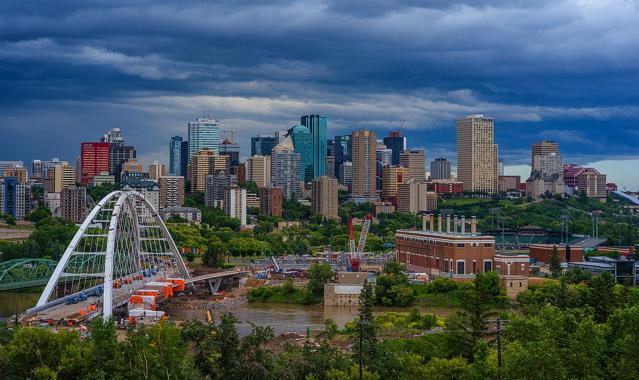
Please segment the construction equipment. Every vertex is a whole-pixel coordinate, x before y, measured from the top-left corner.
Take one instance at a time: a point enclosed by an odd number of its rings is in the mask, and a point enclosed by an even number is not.
[[[364,222],[360,236],[359,245],[358,243],[357,251],[358,257],[364,251],[368,233],[372,219],[372,217],[369,213],[365,218]]]
[[[360,262],[360,258],[365,248],[368,233],[372,219],[372,216],[369,214],[365,217],[360,236],[359,242],[356,249],[355,244],[355,234],[354,230],[353,219],[349,220],[349,234],[350,266],[350,271],[355,272],[359,271]]]

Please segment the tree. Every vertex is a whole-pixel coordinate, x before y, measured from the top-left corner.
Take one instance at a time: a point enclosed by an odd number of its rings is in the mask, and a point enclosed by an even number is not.
[[[559,278],[561,275],[561,263],[558,252],[557,246],[555,245],[552,250],[551,256],[549,262],[549,267],[553,278]]]
[[[314,298],[320,300],[323,298],[324,284],[334,276],[334,274],[329,264],[323,263],[318,263],[311,265],[309,271],[309,276],[308,289]]]
[[[613,289],[615,285],[614,280],[611,274],[607,272],[604,272],[593,278],[590,294],[590,303],[593,307],[595,311],[595,319],[599,322],[605,322],[610,314],[611,314],[616,305]]]
[[[219,353],[219,357],[218,361],[220,369],[220,374],[222,378],[236,378],[240,366],[239,343],[239,336],[235,326],[237,320],[232,314],[227,312],[222,315],[220,324],[217,327],[217,332],[215,336],[215,339]]]
[[[377,339],[376,334],[376,329],[374,321],[373,312],[375,301],[375,297],[372,285],[365,281],[359,299],[359,315],[358,326],[355,345],[355,351],[358,356],[362,358],[365,363],[372,363],[376,356]]]
[[[228,254],[227,246],[218,238],[216,237],[210,241],[206,251],[203,258],[203,261],[206,266],[214,267],[218,267],[222,265],[224,261],[224,257]]]

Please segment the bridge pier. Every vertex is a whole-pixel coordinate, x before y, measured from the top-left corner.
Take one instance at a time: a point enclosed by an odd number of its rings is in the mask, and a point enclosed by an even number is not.
[[[211,292],[211,294],[214,294],[218,292],[220,287],[221,281],[222,283],[222,278],[219,278],[215,279],[209,279],[208,278],[207,283]]]

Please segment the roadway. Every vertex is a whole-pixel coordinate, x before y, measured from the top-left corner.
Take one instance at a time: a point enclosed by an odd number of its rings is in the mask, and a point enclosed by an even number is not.
[[[617,195],[631,202],[636,205],[639,205],[639,198],[633,196],[625,193],[621,191],[614,191],[613,194]]]

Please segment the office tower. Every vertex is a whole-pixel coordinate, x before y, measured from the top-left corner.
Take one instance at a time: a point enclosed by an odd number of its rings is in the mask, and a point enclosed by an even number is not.
[[[335,157],[331,155],[327,155],[327,176],[330,178],[336,178],[335,161]]]
[[[339,168],[342,163],[347,161],[351,161],[351,154],[352,148],[351,139],[351,135],[342,135],[340,136],[335,136],[334,142],[335,146],[335,155],[336,177],[339,177]]]
[[[498,161],[498,174],[499,176],[503,176],[504,174],[504,163],[502,158],[499,158]]]
[[[196,118],[196,120],[188,123],[188,142],[189,162],[196,153],[204,149],[207,149],[212,152],[219,153],[220,135],[219,121],[211,116],[209,116],[202,118]]]
[[[180,168],[180,175],[185,177],[185,181],[186,180],[188,175],[189,155],[189,142],[187,141],[182,141],[181,146]]]
[[[226,214],[231,217],[239,219],[241,223],[241,227],[246,226],[247,206],[247,194],[246,189],[234,186],[226,191],[224,201],[224,209]]]
[[[0,161],[0,174],[4,173],[4,170],[8,168],[17,167],[23,167],[24,165],[23,161],[16,160],[14,161]]]
[[[398,186],[409,179],[407,176],[409,169],[401,166],[389,166],[382,168],[382,199],[385,201],[390,202],[397,207]]]
[[[381,193],[383,184],[382,175],[383,168],[391,164],[392,154],[392,150],[388,148],[384,145],[378,143],[376,150],[376,167],[377,165],[376,171],[377,175],[376,180],[376,190]]]
[[[376,135],[375,131],[361,130],[352,133],[352,194],[356,196],[374,196],[376,193],[376,159],[375,155],[376,151]]]
[[[288,131],[284,130],[280,131],[276,131],[275,133],[275,136],[276,144],[281,142],[287,137],[288,133]]]
[[[451,179],[451,163],[445,158],[436,158],[435,160],[431,161],[430,166],[430,180],[446,180]]]
[[[267,187],[259,187],[260,213],[270,216],[275,216],[282,217],[283,199],[283,189],[280,187],[274,187],[271,186]]]
[[[146,179],[128,179],[120,182],[119,189],[125,191],[135,191],[141,194],[153,207],[157,211],[159,211],[160,201],[160,186],[158,182]]]
[[[219,154],[229,156],[229,166],[236,166],[239,164],[240,152],[240,148],[239,144],[233,142],[227,139],[225,139],[219,147]]]
[[[229,162],[229,156],[222,156],[210,150],[205,149],[198,152],[191,157],[188,172],[188,178],[191,183],[191,192],[200,191],[205,192],[205,186],[206,176],[220,170],[227,171],[229,170],[228,160]]]
[[[163,209],[169,207],[182,207],[184,202],[185,184],[185,180],[183,176],[163,176],[159,178],[160,192],[160,208]]]
[[[205,193],[205,202],[206,206],[214,207],[218,207],[224,199],[225,193],[227,191],[235,184],[230,174],[223,170],[221,170],[206,176]]]
[[[583,166],[576,164],[563,164],[563,171],[565,186],[569,188],[574,189],[578,187],[578,176],[586,170]]]
[[[463,183],[465,191],[475,192],[494,193],[498,192],[498,147],[494,142],[494,119],[491,117],[486,117],[482,115],[471,115],[457,119],[457,179]]]
[[[60,205],[56,213],[58,217],[69,219],[78,224],[83,222],[89,212],[87,205],[87,198],[86,187],[71,186],[61,190],[60,195]]]
[[[9,214],[17,220],[23,220],[31,211],[31,186],[24,183],[20,183],[16,177],[8,176],[0,179],[0,213]]]
[[[305,126],[309,129],[312,136],[312,164],[313,170],[311,179],[326,175],[327,138],[327,119],[325,116],[315,115],[307,115],[301,117],[301,124]]]
[[[340,184],[341,184],[348,187],[350,192],[352,185],[352,162],[348,161],[344,161],[340,166],[338,179]]]
[[[110,147],[109,143],[83,142],[85,143],[81,143],[81,175],[80,182],[86,186],[94,176],[103,173],[109,173],[110,161]]]
[[[27,168],[23,167],[14,166],[14,167],[5,168],[4,171],[3,176],[6,177],[14,177],[17,179],[18,183],[25,184],[27,183],[28,179],[28,173]]]
[[[154,160],[152,164],[149,167],[149,179],[158,181],[157,180],[161,177],[166,175],[166,165],[162,164],[158,164],[160,163],[156,160]]]
[[[333,139],[328,139],[327,142],[327,156],[335,156],[335,140]]]
[[[288,134],[291,138],[293,142],[295,152],[300,154],[300,181],[306,183],[311,181],[314,176],[313,164],[314,165],[313,137],[308,127],[302,125],[298,125],[289,129]]]
[[[136,159],[135,158],[131,158],[126,161],[122,164],[122,172],[138,173],[142,173],[144,172],[142,164]]]
[[[231,168],[231,174],[235,174],[236,175],[238,184],[244,184],[247,180],[247,170],[246,163],[240,163],[235,169]],[[271,179],[270,172],[270,163],[269,166],[269,174],[268,178],[269,184]],[[235,173],[232,171],[235,170]],[[269,158],[270,160],[270,156],[268,156]]]
[[[391,164],[394,165],[400,165],[400,153],[406,150],[406,137],[402,136],[399,131],[391,131],[387,136],[383,138],[383,143],[386,147],[392,151]]]
[[[174,136],[170,138],[169,153],[169,174],[173,176],[182,176],[181,169],[182,147],[183,139],[181,136]]]
[[[535,156],[546,156],[553,153],[559,155],[559,150],[558,143],[551,141],[547,140],[543,140],[533,144],[531,148],[531,170],[535,170],[539,169],[535,165]]]
[[[285,199],[291,199],[296,198],[300,191],[300,154],[295,152],[292,140],[289,136],[273,148],[271,156],[271,163],[272,185],[276,187],[282,187]]]
[[[47,172],[47,177],[44,181],[44,188],[46,193],[60,193],[63,189],[75,186],[75,168],[71,166],[70,167],[66,161],[62,161],[59,165],[49,168]]]
[[[606,175],[599,173],[596,169],[588,168],[578,175],[578,190],[584,192],[588,197],[595,198],[601,202],[605,202],[607,194],[606,183]]]
[[[422,179],[426,179],[425,170],[425,154],[423,149],[419,149],[415,150],[405,150],[400,153],[400,164],[406,168],[408,168],[408,178],[415,178],[420,180]]]
[[[109,146],[109,171],[115,178],[117,183],[120,180],[123,169],[123,164],[128,161],[136,158],[136,152],[134,146],[129,146],[111,143]]]
[[[398,185],[397,211],[402,212],[415,214],[424,211],[433,211],[437,209],[437,193],[428,191],[428,183],[424,180],[413,178],[405,182]]]
[[[42,183],[45,177],[44,178],[43,171],[43,162],[40,160],[34,160],[32,161],[31,170],[31,177],[35,183]]]
[[[259,136],[251,138],[251,155],[270,155],[272,151],[273,147],[279,143],[278,138],[268,135],[259,135]]]
[[[42,171],[42,178],[45,179],[47,178],[48,172],[49,169],[52,168],[57,165],[60,165],[62,161],[61,162],[60,158],[55,157],[51,159],[43,161],[42,166],[43,166]],[[77,158],[81,161],[81,157]],[[80,178],[79,176],[78,179]]]
[[[124,135],[123,131],[119,128],[114,128],[110,130],[101,138],[101,142],[119,145],[124,145],[125,143]]]
[[[336,179],[325,176],[321,176],[321,177],[313,179],[312,184],[312,209],[313,213],[322,215],[324,218],[331,219],[339,219],[338,212],[338,191],[339,185]]]
[[[272,176],[271,171],[271,156],[256,155],[251,157],[247,159],[246,164],[246,180],[255,182],[258,187],[266,187],[270,185]]]
[[[80,183],[82,175],[81,174],[82,170],[81,166],[81,156],[77,156],[76,158],[75,173],[75,182],[76,184]]]

